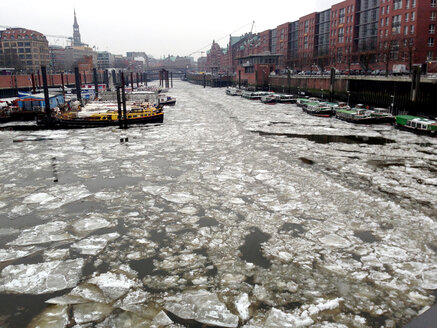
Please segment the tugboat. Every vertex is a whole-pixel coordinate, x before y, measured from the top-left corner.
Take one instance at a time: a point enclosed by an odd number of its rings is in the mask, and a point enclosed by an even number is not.
[[[321,117],[328,117],[333,116],[335,112],[332,107],[327,105],[328,104],[317,102],[312,102],[305,104],[302,108],[302,110],[311,115]]]
[[[424,134],[432,136],[437,136],[437,121],[421,117],[408,115],[398,115],[395,119],[395,126],[396,128],[412,132],[419,134]]]

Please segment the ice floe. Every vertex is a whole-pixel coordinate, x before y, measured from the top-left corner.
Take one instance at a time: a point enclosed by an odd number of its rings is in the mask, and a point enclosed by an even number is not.
[[[0,274],[0,292],[6,293],[29,294],[44,294],[75,287],[79,281],[84,263],[84,259],[74,259],[76,260],[58,261],[47,262],[38,264],[32,264],[10,265],[3,269]]]
[[[190,291],[177,295],[166,298],[164,307],[168,311],[182,319],[187,320],[194,320],[202,324],[211,325],[221,327],[238,327],[238,317],[230,312],[227,308],[226,305],[220,302],[216,294],[203,290],[199,290],[197,291]]]
[[[117,239],[120,235],[116,233],[110,233],[108,234],[91,236],[87,238],[81,240],[71,245],[71,248],[77,251],[81,254],[88,255],[95,255],[104,249],[108,243]]]
[[[15,240],[8,243],[7,245],[16,246],[24,246],[40,244],[69,240],[73,240],[75,238],[71,234],[65,231],[68,226],[67,222],[61,221],[53,221],[27,229],[23,230]]]

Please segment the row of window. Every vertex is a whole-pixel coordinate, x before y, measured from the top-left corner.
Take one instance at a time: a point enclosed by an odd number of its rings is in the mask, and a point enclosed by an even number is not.
[[[393,10],[402,9],[403,3],[404,0],[393,0]],[[416,6],[416,0],[405,0],[405,8],[408,9],[410,8],[410,4],[411,4],[411,8],[415,8]],[[431,1],[431,5],[432,7],[434,2],[434,8],[435,6],[436,0],[429,0]],[[391,0],[382,0],[382,3],[388,2]]]

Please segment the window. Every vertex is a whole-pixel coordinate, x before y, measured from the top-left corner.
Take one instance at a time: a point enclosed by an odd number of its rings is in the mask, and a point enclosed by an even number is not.
[[[384,15],[385,13],[385,7],[382,7],[381,10],[381,15]]]
[[[406,9],[409,9],[410,7],[410,0],[406,0]]]
[[[402,7],[402,1],[404,0],[394,0],[393,3],[393,10],[401,9]]]
[[[409,13],[406,13],[405,16],[405,22],[408,22],[409,20]]]
[[[386,7],[386,11],[388,15],[390,12],[390,8],[388,4]]]
[[[404,26],[404,34],[407,35],[408,33],[408,26]]]
[[[431,12],[430,16],[430,20],[433,21],[437,20],[436,19],[436,12]]]
[[[432,60],[434,56],[433,55],[433,51],[428,51],[427,54],[427,60]]]
[[[415,8],[416,6],[416,0],[412,0],[411,2],[412,6],[410,7]]]
[[[434,34],[435,32],[435,24],[430,24],[429,27],[429,34]]]
[[[307,49],[308,49],[308,36],[305,36],[304,39],[304,48]]]
[[[411,21],[415,21],[415,12],[412,12],[411,15]]]
[[[384,25],[384,19],[381,19],[381,27],[385,26]]]
[[[338,31],[338,43],[344,43],[344,28],[342,27],[343,28],[339,28]]]
[[[345,8],[343,8],[339,10],[339,22],[340,24],[344,24],[345,20]]]
[[[433,8],[437,6],[437,0],[431,0],[431,7],[433,7]]]
[[[414,25],[411,25],[410,30],[410,34],[414,34],[414,29],[415,31]]]
[[[428,40],[428,47],[433,47],[434,45],[434,37],[429,37]]]
[[[385,22],[385,26],[388,26],[389,22],[389,17],[386,17]]]

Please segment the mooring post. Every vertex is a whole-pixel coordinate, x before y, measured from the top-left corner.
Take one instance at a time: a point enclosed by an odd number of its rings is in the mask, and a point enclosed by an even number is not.
[[[81,86],[81,77],[79,72],[79,68],[77,67],[76,66],[74,70],[75,72],[75,81],[76,93],[77,99],[81,104],[82,106]]]
[[[145,74],[145,86],[147,87],[148,86],[147,81],[147,71]]]
[[[106,90],[109,90],[109,73],[107,69],[105,69],[104,72],[104,82],[106,86]]]
[[[87,84],[87,80],[86,71],[83,72],[84,78],[84,84]]]
[[[121,87],[117,86],[116,89],[117,102],[118,108],[118,114],[119,128],[121,129],[123,128],[122,111],[122,106],[121,102],[120,91]]]
[[[41,66],[41,71],[43,83],[43,87],[45,104],[45,110],[46,118],[49,125],[51,122],[51,112],[49,95],[47,79],[47,75],[46,68],[45,66]]]
[[[65,73],[61,72],[61,87],[63,96],[65,96],[65,92],[64,81],[64,74]]]
[[[139,87],[139,74],[140,73],[136,72],[136,83],[138,89]]]
[[[33,72],[31,75],[32,87],[33,91],[31,92],[34,94],[36,94],[35,76]]]
[[[241,89],[241,70],[238,71],[239,75],[238,73],[239,77],[239,82],[238,80],[239,89]]]
[[[173,88],[173,74],[174,73],[170,72],[171,84],[171,88]]]
[[[38,69],[38,88],[41,88],[42,83],[41,85],[41,83],[40,72]]]
[[[167,69],[166,74],[166,88],[170,88],[169,77],[169,72]]]
[[[292,93],[291,92],[291,84],[290,86],[291,82],[290,70],[288,67],[287,71],[287,75],[288,89],[288,94]]]
[[[329,86],[330,94],[330,102],[332,102],[333,101],[334,93],[335,74],[335,68],[331,67],[330,82],[330,88]]]
[[[122,95],[123,115],[123,128],[127,128],[127,116],[126,103],[125,86],[125,81],[124,74],[123,72],[121,73]]]
[[[418,94],[420,86],[421,71],[421,67],[419,66],[415,66],[412,71],[411,89],[410,98],[411,102],[413,103],[413,107],[414,113],[415,114],[417,110],[417,106]]]
[[[93,68],[93,76],[95,91],[95,99],[97,99],[99,95],[98,90],[98,84],[97,69],[95,68]]]
[[[203,73],[203,87],[206,88],[206,75],[207,74]]]
[[[112,77],[113,85],[115,88],[117,84],[116,74],[116,71],[114,70],[113,69],[111,73]]]
[[[133,92],[134,88],[134,83],[133,72],[130,72],[130,82],[132,90]]]

